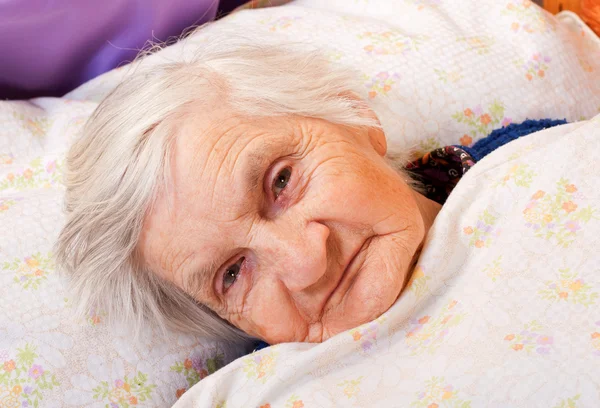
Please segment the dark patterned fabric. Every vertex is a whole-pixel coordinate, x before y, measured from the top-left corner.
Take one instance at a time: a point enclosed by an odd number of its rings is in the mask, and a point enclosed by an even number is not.
[[[463,175],[478,161],[499,147],[521,137],[541,130],[560,125],[567,124],[566,120],[539,119],[541,120],[527,120],[518,124],[512,124],[493,131],[486,137],[480,140],[472,146],[448,146],[434,150],[421,158],[408,164],[406,168],[416,180],[420,181],[424,187],[426,197],[439,203],[443,204]]]
[[[471,155],[461,148],[456,146],[447,146],[432,151],[426,154],[421,158],[410,163],[406,166],[406,170],[417,180],[421,182],[425,189],[424,193],[426,197],[441,204],[445,202],[449,195],[463,175],[476,163]]]

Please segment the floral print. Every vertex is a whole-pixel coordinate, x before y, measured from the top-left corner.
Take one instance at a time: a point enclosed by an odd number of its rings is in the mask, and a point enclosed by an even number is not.
[[[0,191],[8,189],[13,189],[18,191],[32,188],[41,187],[47,188],[61,182],[61,170],[60,172],[61,163],[56,160],[50,160],[43,162],[41,156],[30,162],[29,166],[20,172],[11,172],[6,175],[4,179],[0,179]]]
[[[600,321],[596,321],[597,330],[590,334],[592,348],[594,349],[593,354],[600,357]]]
[[[501,229],[494,227],[498,219],[497,216],[492,214],[491,211],[486,209],[480,215],[476,224],[472,226],[470,225],[463,228],[463,232],[469,239],[468,246],[478,248],[490,247],[493,242],[494,238],[501,234]]]
[[[531,170],[528,164],[517,163],[511,166],[505,176],[499,181],[494,186],[505,186],[511,182],[515,185],[519,187],[530,187],[533,178],[537,175],[535,171]]]
[[[106,313],[104,312],[98,312],[95,308],[91,308],[89,312],[88,313],[87,320],[90,325],[95,326],[101,324],[102,320],[106,315]]]
[[[54,267],[54,262],[51,252],[44,255],[38,252],[30,256],[22,259],[16,258],[11,262],[4,262],[1,269],[6,270],[14,271],[13,282],[18,285],[27,290],[37,290],[43,282],[47,280],[49,274],[53,273]]]
[[[14,157],[12,154],[8,154],[2,153],[0,155],[0,165],[8,165],[13,163]]]
[[[563,302],[577,304],[581,304],[585,306],[594,305],[598,297],[598,292],[592,291],[592,286],[585,281],[577,272],[573,272],[568,268],[563,269],[559,269],[558,276],[552,280],[548,280],[544,282],[544,287],[537,292],[544,299],[559,302]]]
[[[554,408],[578,408],[577,403],[580,397],[580,394],[571,397],[563,400],[558,404],[553,407]]]
[[[471,402],[461,397],[461,392],[453,387],[453,385],[446,382],[444,377],[432,377],[430,380],[426,381],[424,390],[417,393],[417,400],[411,403],[411,407],[424,408],[453,407],[452,408],[471,408]]]
[[[406,54],[410,52],[418,50],[418,45],[424,41],[425,37],[411,37],[403,35],[400,31],[391,31],[376,32],[368,31],[358,35],[358,38],[367,42],[367,44],[362,48],[370,55],[391,55]]]
[[[535,78],[543,79],[546,75],[549,66],[547,65],[551,62],[551,58],[549,56],[539,53],[535,53],[530,59],[526,61],[522,60],[523,59],[515,61],[515,65],[519,67],[524,70],[526,79],[531,81]]]
[[[303,402],[297,395],[293,394],[287,401],[285,405],[285,408],[304,408],[304,406],[305,406]]]
[[[535,150],[535,146],[531,144],[530,144],[523,147],[514,153],[511,154],[508,158],[508,160],[515,160],[519,158],[525,154],[529,153]]]
[[[0,353],[0,401],[3,407],[38,407],[43,400],[44,396],[44,390],[50,390],[60,385],[56,378],[55,374],[51,373],[39,360],[39,356],[36,346],[30,343],[26,343],[22,348],[16,348],[17,353],[13,355],[5,351]]]
[[[594,72],[594,69],[589,60],[583,57],[579,57],[578,60],[582,69],[587,73],[591,73]]]
[[[344,395],[348,398],[354,397],[356,394],[360,392],[360,384],[364,376],[361,376],[357,378],[352,380],[345,380],[337,384],[338,386],[342,388]]]
[[[535,5],[529,0],[510,0],[502,14],[515,18],[514,19],[509,28],[514,32],[525,32],[530,34],[535,33],[542,33],[550,30],[554,30],[556,25],[555,20],[549,17],[545,11]]]
[[[369,90],[368,95],[369,99],[372,99],[379,95],[387,95],[399,78],[399,76],[397,73],[389,72],[379,72],[378,74],[372,77],[366,76],[364,77],[366,81],[366,86]]]
[[[412,352],[412,354],[419,354],[425,352],[433,353],[439,347],[449,333],[451,329],[459,325],[465,317],[466,313],[462,312],[458,301],[453,300],[444,307],[436,317],[426,315],[410,321],[410,327],[405,336],[405,343]]]
[[[260,21],[269,27],[269,31],[274,32],[283,30],[287,29],[292,26],[295,21],[300,20],[300,17],[292,17],[284,16],[271,20],[271,19]]]
[[[494,37],[490,36],[483,36],[479,35],[480,36],[461,37],[457,38],[458,42],[464,43],[468,46],[470,50],[475,52],[480,55],[484,55],[488,54],[495,41]]]
[[[171,371],[184,375],[190,388],[202,379],[220,369],[224,364],[223,354],[217,351],[212,356],[207,358],[203,355],[195,354],[184,360],[176,363],[170,367]],[[176,394],[178,399],[185,391],[185,389],[177,389]]]
[[[360,342],[361,346],[363,352],[367,352],[373,349],[377,342],[377,336],[380,324],[385,321],[385,317],[381,316],[372,322],[362,325],[357,328],[350,331],[350,334],[355,342]]]
[[[45,116],[34,117],[30,116],[20,113],[13,113],[14,117],[21,123],[21,125],[33,135],[37,137],[44,136],[47,132],[51,124],[49,118]]]
[[[427,290],[427,284],[431,277],[426,275],[423,270],[422,266],[418,265],[413,272],[405,290],[413,293],[417,299],[421,298]]]
[[[523,216],[526,222],[526,226],[534,231],[535,236],[555,243],[566,248],[573,243],[579,230],[592,219],[598,219],[597,210],[589,206],[581,207],[577,199],[578,187],[562,177],[556,184],[556,192],[553,194],[540,190],[533,194],[529,202],[523,212]]]
[[[454,69],[456,70],[450,70],[434,69],[434,71],[440,81],[445,84],[451,83],[455,83],[459,81],[464,77],[460,70]],[[432,150],[434,149],[429,149]]]
[[[0,213],[7,211],[13,206],[16,204],[16,200],[12,199],[4,199],[0,198]]]
[[[483,272],[494,282],[496,282],[499,277],[502,276],[503,271],[501,267],[502,256],[500,256],[495,259],[489,264],[484,267]]]
[[[95,407],[100,406],[108,408],[132,408],[138,406],[145,406],[152,400],[155,395],[156,384],[151,380],[145,368],[133,367],[126,369],[123,360],[114,357],[111,361],[99,356],[89,355],[87,365],[90,376],[84,375],[75,375],[70,379],[74,387],[66,392],[63,398],[64,405],[84,407]]]
[[[461,140],[462,145],[470,145],[472,141],[477,135],[486,136],[498,125],[505,126],[511,123],[511,119],[504,116],[505,107],[503,103],[499,101],[493,101],[488,107],[486,111],[479,105],[473,108],[466,108],[462,111],[454,113],[451,117],[458,122],[466,124],[470,129],[470,134],[465,134]]]
[[[504,341],[508,343],[510,349],[516,352],[524,351],[528,353],[536,352],[538,354],[544,355],[552,353],[554,342],[554,338],[546,333],[543,333],[543,329],[541,325],[535,321],[526,324],[522,331],[510,333],[504,337]]]
[[[271,347],[258,352],[253,353],[243,358],[244,366],[243,370],[246,374],[247,378],[256,380],[264,384],[269,377],[274,374],[277,356],[277,352]]]
[[[111,383],[104,381],[92,390],[94,394],[94,399],[98,401],[107,402],[107,407],[114,408],[131,408],[150,399],[152,391],[156,386],[153,384],[147,384],[149,378],[143,373],[137,372],[134,377],[123,376],[123,379],[118,379]]]

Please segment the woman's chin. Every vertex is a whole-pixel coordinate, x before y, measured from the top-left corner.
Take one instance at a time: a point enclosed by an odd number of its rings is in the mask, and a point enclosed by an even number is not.
[[[383,284],[379,282],[374,283],[371,276],[365,271],[357,276],[353,285],[349,288],[342,304],[338,305],[338,310],[323,322],[323,341],[337,334],[369,322],[376,319],[386,312],[395,302],[399,296],[403,285],[403,279],[395,279],[391,282],[387,282]]]

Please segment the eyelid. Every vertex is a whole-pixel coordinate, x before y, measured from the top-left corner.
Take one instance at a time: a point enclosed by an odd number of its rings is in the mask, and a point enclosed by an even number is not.
[[[237,263],[243,256],[242,254],[236,254],[230,258],[225,262],[217,269],[215,274],[213,283],[214,289],[219,296],[225,296],[226,292],[223,288],[223,278],[228,268]],[[240,274],[242,269],[240,268]]]
[[[294,168],[289,160],[282,160],[276,162],[270,166],[265,175],[263,189],[265,193],[271,201],[277,201],[274,196],[271,189],[276,178],[281,171],[286,168],[290,168],[291,172],[290,179],[290,184],[294,182],[296,172]],[[288,190],[287,186],[283,191]],[[285,196],[285,192],[281,195]],[[280,195],[278,198],[283,196]]]
[[[223,298],[235,287],[240,285],[242,279],[246,279],[246,275],[250,274],[255,266],[255,264],[251,259],[251,255],[247,250],[243,249],[227,260],[217,271],[215,275],[214,284],[215,290],[219,297]],[[238,276],[235,282],[225,291],[223,287],[223,277],[229,267],[239,262],[243,257],[243,260],[240,265],[240,268]]]

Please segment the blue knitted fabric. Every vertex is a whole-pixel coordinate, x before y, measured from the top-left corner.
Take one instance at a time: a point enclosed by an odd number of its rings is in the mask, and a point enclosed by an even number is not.
[[[257,351],[263,349],[270,346],[269,345],[269,344],[263,341],[260,341],[260,340],[256,342],[254,346],[254,351]]]
[[[471,155],[476,162],[477,162],[490,153],[499,147],[511,141],[521,137],[541,130],[559,125],[567,124],[567,120],[556,120],[550,119],[530,120],[528,119],[519,124],[511,124],[505,127],[493,131],[486,137],[477,141],[472,147],[462,146],[458,146]]]

